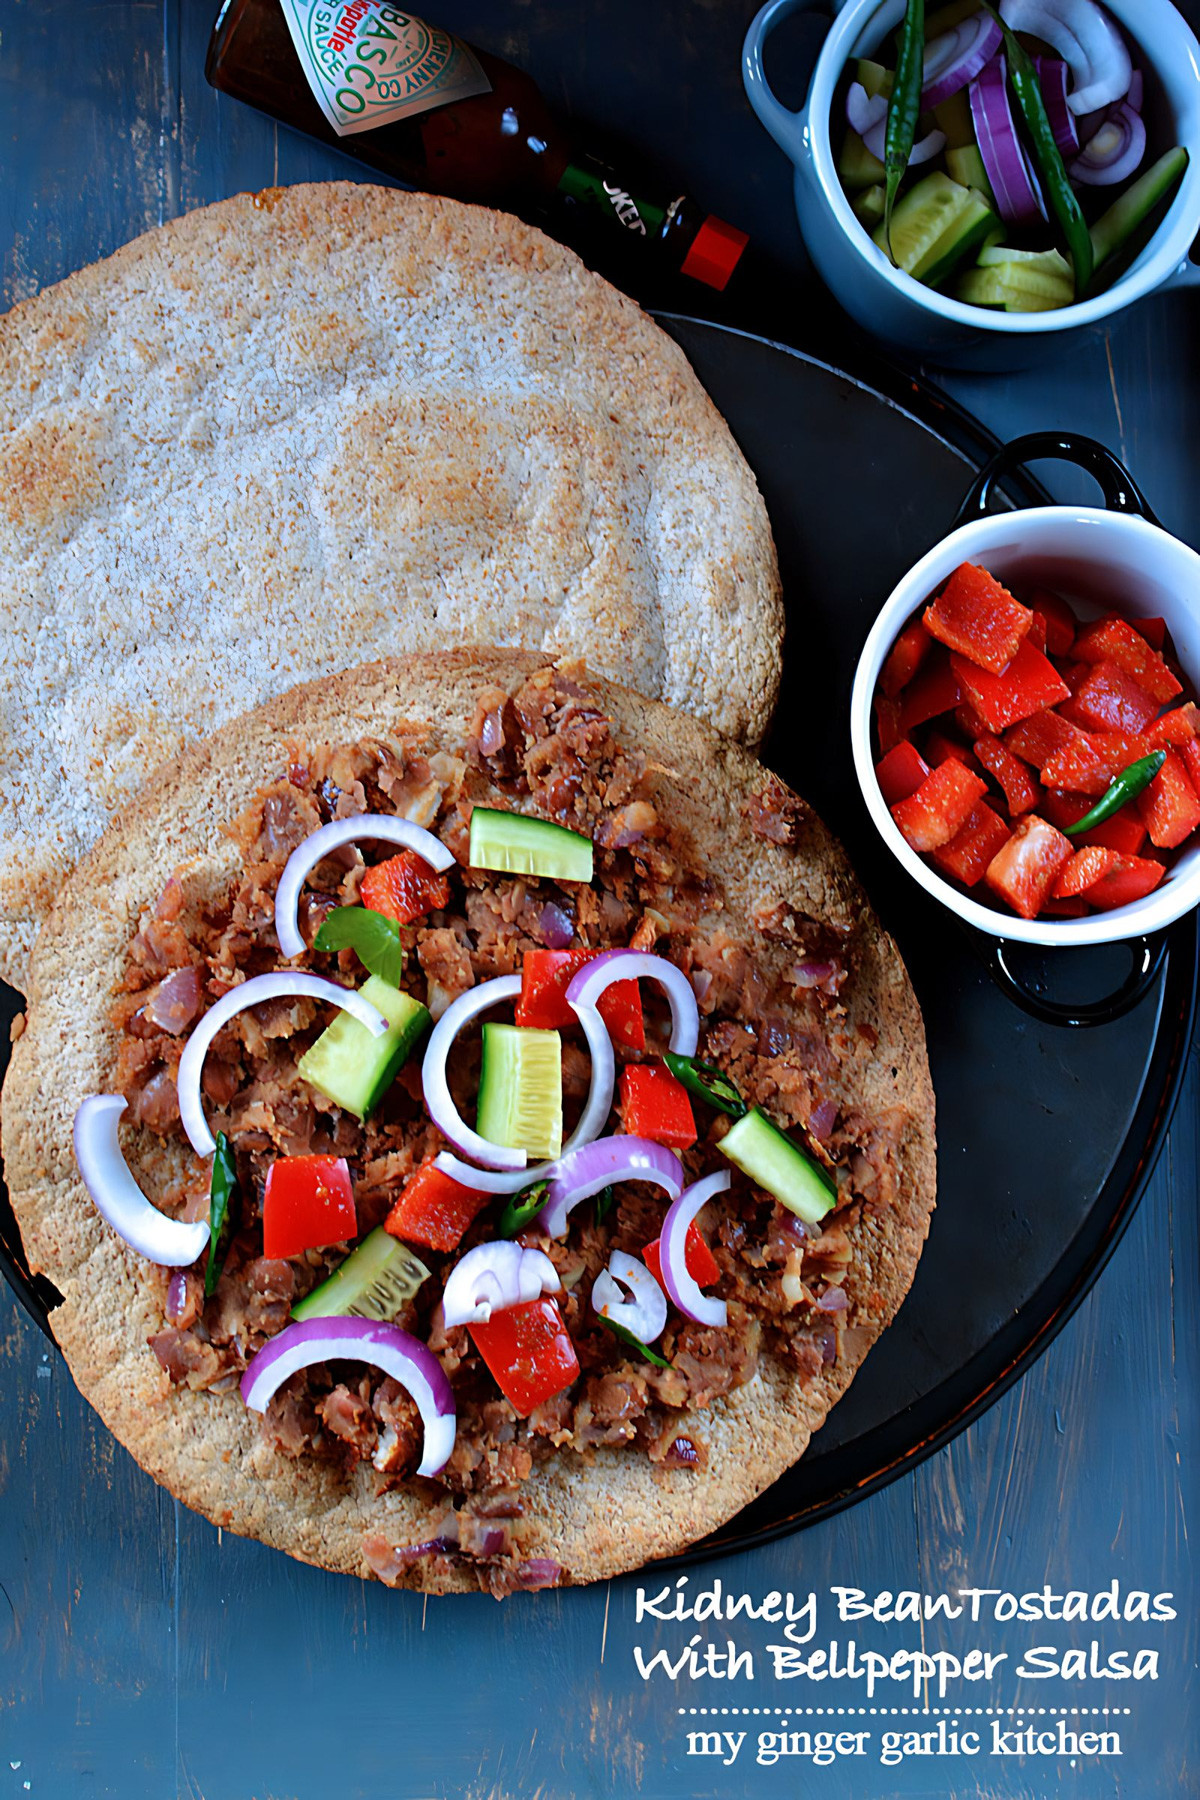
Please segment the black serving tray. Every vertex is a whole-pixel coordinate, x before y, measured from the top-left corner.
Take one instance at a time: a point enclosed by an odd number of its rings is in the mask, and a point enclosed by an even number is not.
[[[780,345],[700,321],[666,315],[660,321],[686,352],[757,473],[777,539],[788,617],[783,693],[764,759],[812,802],[844,841],[884,923],[900,944],[925,1014],[938,1107],[939,1195],[930,1238],[905,1305],[799,1464],[692,1556],[758,1543],[822,1517],[883,1485],[945,1443],[1005,1390],[1052,1339],[1103,1267],[1137,1205],[1169,1122],[1191,1033],[1197,966],[1196,916],[1172,927],[1158,972],[1142,1000],[1118,1021],[1084,1030],[1038,1022],[993,984],[971,939],[907,877],[877,839],[854,780],[848,733],[849,696],[858,651],[885,596],[908,567],[950,528],[964,491],[998,445],[982,427],[936,389],[880,363],[862,380]],[[1095,998],[1120,984],[1128,959],[1118,946],[1024,956],[1021,971],[1031,986],[1063,999]],[[0,1265],[27,1311],[51,1337],[54,1289],[29,1272],[7,1197],[0,1187]],[[1046,503],[1046,493],[1020,472],[1003,482],[999,497],[1012,506]],[[21,1005],[11,990],[0,990],[0,1019]]]

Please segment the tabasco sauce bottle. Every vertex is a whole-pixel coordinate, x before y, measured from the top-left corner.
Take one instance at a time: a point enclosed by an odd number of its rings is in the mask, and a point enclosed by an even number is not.
[[[690,197],[655,194],[572,146],[527,73],[382,0],[225,0],[214,26],[206,61],[206,75],[212,86],[417,188],[484,204],[549,214],[582,207],[685,274],[723,290],[747,241],[745,233],[700,210]]]

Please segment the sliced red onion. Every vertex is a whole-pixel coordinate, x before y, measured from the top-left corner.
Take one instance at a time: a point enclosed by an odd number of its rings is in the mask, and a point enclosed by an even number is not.
[[[636,1180],[649,1182],[663,1189],[673,1201],[683,1188],[684,1173],[681,1161],[671,1150],[651,1140],[621,1134],[609,1136],[578,1146],[558,1159],[545,1206],[536,1221],[538,1228],[554,1239],[565,1234],[569,1214],[578,1203],[617,1181]]]
[[[286,958],[303,954],[306,947],[297,922],[299,896],[307,877],[320,861],[342,846],[362,840],[373,840],[393,843],[414,851],[439,872],[446,870],[454,861],[452,853],[429,831],[405,819],[383,814],[361,814],[329,823],[309,836],[289,857],[279,881],[275,899],[275,928],[281,952]]]
[[[1123,38],[1112,18],[1095,0],[1001,0],[1000,11],[1004,22],[1013,32],[1026,32],[1047,42],[1070,67],[1074,86],[1068,102],[1073,113],[1083,114],[1122,98],[1128,91],[1132,74],[1131,58]]]
[[[652,1345],[662,1333],[667,1322],[668,1310],[666,1298],[658,1282],[644,1263],[621,1250],[612,1250],[607,1268],[598,1275],[592,1287],[591,1306],[597,1314],[624,1328],[646,1345]]]
[[[1144,101],[1144,78],[1142,70],[1134,68],[1132,72],[1129,87],[1124,99],[1124,104],[1136,113],[1141,113]]]
[[[1005,57],[999,56],[989,63],[972,84],[969,91],[972,117],[980,152],[1002,217],[1012,223],[1026,224],[1046,215],[1038,185],[1018,136],[1007,89]]]
[[[659,1253],[664,1287],[675,1306],[686,1316],[702,1324],[724,1329],[727,1324],[727,1306],[724,1300],[712,1295],[705,1295],[686,1267],[686,1240],[688,1228],[707,1200],[730,1187],[730,1176],[728,1170],[721,1170],[694,1183],[683,1191],[667,1211],[659,1242]]]
[[[553,1161],[527,1167],[527,1152],[492,1144],[464,1125],[454,1105],[446,1080],[446,1062],[452,1041],[471,1018],[493,1005],[518,996],[522,982],[521,976],[507,976],[477,985],[452,1003],[432,1031],[422,1067],[423,1095],[432,1120],[459,1152],[486,1166],[475,1169],[442,1152],[436,1164],[453,1178],[484,1192],[513,1193],[543,1178],[556,1165]],[[583,1113],[563,1147],[562,1155],[596,1137],[611,1111],[615,1078],[615,1057],[608,1033],[596,1009],[575,1005],[591,1056],[591,1082]],[[507,1171],[503,1181],[489,1171]]]
[[[1003,42],[1001,27],[991,15],[979,12],[925,44],[921,109],[928,111],[965,87],[987,64]]]
[[[884,160],[886,149],[886,126],[888,102],[881,94],[870,98],[860,83],[852,83],[847,96],[847,116],[852,127],[862,139],[868,150],[880,160]],[[945,133],[935,129],[914,145],[908,160],[908,166],[916,166],[938,154],[945,145]]]
[[[180,1060],[176,1082],[181,1120],[191,1145],[201,1157],[213,1154],[217,1146],[205,1118],[201,1089],[202,1070],[207,1051],[219,1031],[240,1012],[276,998],[309,997],[338,1006],[356,1018],[375,1037],[388,1030],[388,1020],[357,992],[314,974],[285,970],[253,977],[230,990],[210,1008],[188,1038]]]
[[[1140,115],[1125,103],[1114,108],[1109,118],[1086,145],[1082,153],[1069,166],[1068,173],[1074,181],[1084,185],[1101,187],[1122,183],[1134,174],[1144,158],[1147,139],[1146,127]]]
[[[533,1591],[554,1587],[558,1585],[564,1572],[562,1566],[550,1558],[536,1557],[528,1560],[519,1565],[515,1578],[518,1586],[524,1591]]]
[[[828,1313],[839,1312],[847,1309],[849,1305],[849,1300],[844,1290],[839,1286],[831,1286],[825,1290],[816,1303],[817,1310]]]
[[[121,1150],[117,1124],[128,1103],[121,1095],[93,1095],[85,1099],[76,1111],[73,1124],[73,1148],[82,1179],[98,1211],[128,1245],[150,1261],[166,1267],[185,1267],[196,1261],[210,1238],[208,1221],[185,1222],[173,1219],[151,1204],[133,1178]]]
[[[567,986],[566,999],[577,1008],[594,1008],[603,992],[616,981],[644,979],[654,980],[664,989],[671,1008],[672,1028],[669,1047],[674,1054],[694,1056],[698,1043],[699,1015],[695,994],[687,976],[666,958],[648,953],[617,949],[604,952],[578,971]]]
[[[445,1326],[449,1328],[490,1320],[492,1313],[538,1298],[543,1294],[561,1292],[561,1283],[553,1263],[545,1253],[535,1249],[525,1249],[510,1239],[477,1244],[454,1266],[445,1284],[442,1303]]]
[[[827,1138],[832,1129],[838,1114],[838,1102],[827,1098],[815,1107],[808,1121],[808,1128],[817,1140],[822,1141]]]
[[[552,950],[561,950],[570,947],[574,937],[574,928],[571,918],[561,906],[553,902],[548,902],[543,907],[539,916],[538,927],[545,945]]]
[[[1070,109],[1067,96],[1068,70],[1066,63],[1060,59],[1038,56],[1034,61],[1049,120],[1057,147],[1065,159],[1078,153],[1081,141],[1075,114]]]
[[[187,1303],[187,1283],[183,1272],[176,1272],[168,1282],[165,1312],[168,1323],[177,1325],[183,1316]]]
[[[394,1324],[353,1317],[328,1317],[293,1323],[285,1327],[251,1359],[240,1384],[245,1405],[261,1414],[278,1388],[295,1372],[313,1364],[341,1360],[361,1360],[381,1369],[404,1387],[420,1411],[424,1430],[423,1455],[415,1473],[432,1477],[444,1466],[454,1448],[456,1415],[453,1391],[440,1363],[426,1345]]]

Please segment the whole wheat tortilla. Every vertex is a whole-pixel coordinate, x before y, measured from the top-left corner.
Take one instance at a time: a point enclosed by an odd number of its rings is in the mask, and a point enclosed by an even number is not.
[[[239,196],[164,225],[0,318],[0,973],[19,984],[34,932],[61,878],[159,760],[289,685],[378,657],[457,643],[510,644],[587,656],[593,666],[753,743],[762,736],[778,687],[783,616],[771,530],[752,474],[677,346],[634,305],[557,244],[509,215],[394,190],[338,182]]]
[[[429,748],[462,749],[481,687],[495,683],[512,692],[548,658],[502,652],[460,652],[380,663],[294,690],[229,727],[164,771],[114,825],[63,888],[34,950],[27,1028],[17,1042],[1,1100],[8,1185],[31,1265],[49,1276],[65,1297],[52,1325],[80,1389],[150,1474],[213,1521],[330,1569],[363,1574],[362,1538],[381,1532],[392,1545],[425,1542],[446,1495],[395,1490],[377,1498],[369,1465],[347,1479],[314,1459],[290,1460],[267,1446],[237,1393],[217,1395],[173,1387],[146,1345],[163,1318],[146,1266],[98,1217],[76,1172],[71,1146],[72,1113],[87,1093],[111,1090],[117,1037],[107,1013],[140,913],[182,864],[188,895],[223,894],[241,862],[221,827],[289,760],[286,744],[385,736],[402,720],[427,724]],[[798,1457],[907,1293],[928,1228],[935,1188],[933,1104],[921,1016],[897,950],[878,925],[837,842],[806,808],[795,848],[755,837],[740,809],[771,778],[749,754],[686,716],[591,675],[584,677],[612,714],[617,742],[647,752],[658,813],[687,834],[724,893],[723,928],[754,943],[753,909],[778,903],[845,930],[847,1037],[855,1047],[829,1097],[895,1128],[894,1204],[862,1211],[844,1284],[852,1303],[843,1356],[806,1384],[765,1351],[755,1378],[705,1410],[681,1416],[710,1448],[707,1470],[655,1469],[641,1453],[603,1448],[585,1463],[576,1453],[558,1452],[524,1483],[523,1553],[559,1561],[574,1583],[606,1577],[677,1551],[719,1525],[769,1485]],[[147,1131],[129,1130],[126,1152],[151,1195],[169,1184],[174,1148]],[[418,1563],[400,1579],[442,1591],[477,1585],[470,1568],[440,1579]],[[773,947],[758,939],[764,967]]]

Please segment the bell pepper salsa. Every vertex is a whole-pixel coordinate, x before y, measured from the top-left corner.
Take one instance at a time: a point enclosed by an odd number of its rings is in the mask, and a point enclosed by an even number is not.
[[[900,632],[882,666],[874,702],[879,790],[905,840],[948,878],[1023,918],[1070,918],[1113,909],[1144,897],[1169,875],[1173,855],[1195,843],[1200,832],[1200,716],[1162,618],[1084,617],[1065,597],[1038,586],[1014,595],[986,569],[963,563]],[[1143,772],[1132,766],[1159,752]],[[1086,822],[1102,800],[1097,823]]]
[[[318,1249],[353,1240],[359,1234],[351,1179],[346,1159],[315,1155],[276,1158],[268,1170],[263,1197],[263,1255],[271,1259],[295,1257],[310,1249]]]
[[[578,1358],[557,1302],[551,1297],[546,1296],[493,1313],[489,1321],[468,1326],[474,1345],[499,1387],[519,1417],[525,1418],[539,1405],[567,1387],[581,1373]]]
[[[409,1179],[385,1220],[385,1229],[396,1238],[442,1252],[453,1251],[478,1213],[493,1195],[467,1187],[435,1167],[431,1157],[423,1163],[414,1176]]]

